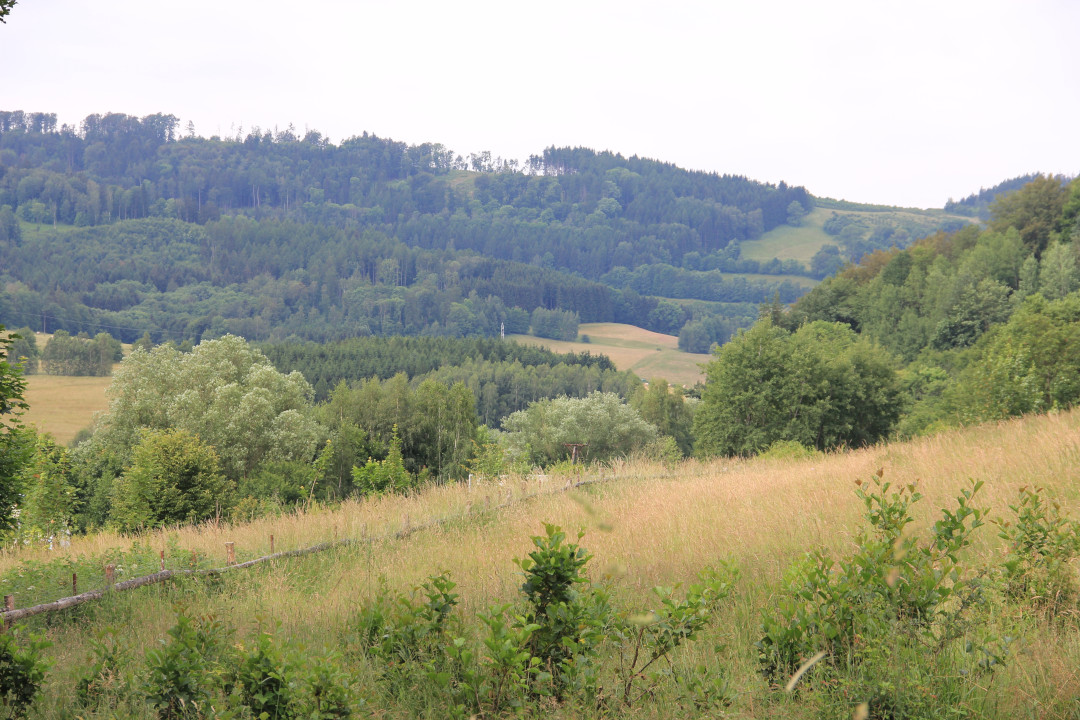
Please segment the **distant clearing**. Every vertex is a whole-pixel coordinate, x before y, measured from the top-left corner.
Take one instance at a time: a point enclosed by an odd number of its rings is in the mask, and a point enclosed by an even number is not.
[[[782,225],[764,234],[759,240],[741,242],[741,257],[763,262],[776,258],[783,260],[793,259],[802,262],[808,269],[811,259],[824,244],[831,243],[837,244],[837,240],[823,230],[823,224],[830,216],[832,211],[821,208],[816,208],[804,218],[801,226],[797,227]]]
[[[858,210],[841,209],[844,204],[824,199],[821,204],[805,217],[799,227],[781,225],[766,233],[760,239],[741,243],[741,257],[764,262],[776,258],[782,260],[793,259],[801,262],[809,268],[812,257],[825,244],[841,245],[839,239],[824,232],[823,226],[832,214],[860,216],[869,220],[871,225],[885,224],[915,228],[919,228],[928,233],[945,221],[954,219],[970,223],[971,218],[948,214],[941,210],[921,210],[917,209],[876,207],[872,209]]]
[[[677,337],[645,330],[635,326],[616,323],[584,323],[579,326],[579,336],[588,335],[590,343],[560,341],[524,335],[513,335],[509,337],[521,343],[538,345],[559,352],[589,352],[608,356],[620,371],[631,370],[644,379],[663,378],[674,384],[689,386],[704,380],[704,374],[699,365],[711,361],[712,355],[685,353],[677,349]]]
[[[78,377],[37,374],[28,376],[25,397],[31,408],[23,417],[26,422],[37,426],[39,430],[50,433],[60,443],[67,445],[80,430],[90,425],[96,412],[108,409],[108,399],[105,393],[111,382],[112,377]]]

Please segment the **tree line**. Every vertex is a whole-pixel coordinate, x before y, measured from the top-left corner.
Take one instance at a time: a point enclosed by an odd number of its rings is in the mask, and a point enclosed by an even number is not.
[[[378,231],[235,217],[200,225],[159,218],[63,231],[48,230],[0,247],[0,317],[17,326],[44,317],[45,329],[64,329],[72,334],[109,325],[122,341],[132,342],[148,330],[155,341],[212,338],[233,332],[253,340],[300,338],[321,341],[369,335],[493,336],[527,332],[539,307],[541,332],[556,332],[547,326],[550,310],[574,314],[583,322],[622,322],[673,334],[694,318],[728,314],[728,307],[714,303],[670,303],[659,313],[663,300],[627,287],[616,288],[550,268],[495,259],[462,251],[413,248]],[[742,283],[741,299],[763,300],[776,289],[772,282]],[[575,334],[571,323],[557,331],[559,338]]]
[[[260,350],[235,335],[204,342],[186,351],[171,343],[136,347],[115,372],[108,411],[68,449],[18,422],[25,385],[17,366],[8,362],[12,339],[3,333],[0,359],[4,456],[0,481],[3,523],[9,539],[30,542],[106,526],[126,530],[219,517],[243,518],[286,509],[299,502],[340,500],[351,495],[406,491],[418,485],[462,480],[473,470],[486,472],[534,460],[531,454],[512,459],[497,451],[499,434],[483,425],[482,412],[493,412],[492,425],[527,409],[573,395],[589,406],[625,405],[625,398],[640,392],[640,382],[629,373],[617,374],[606,359],[571,354],[552,366],[543,361],[553,354],[496,342],[397,339],[396,343],[429,352],[428,368],[439,353],[466,358],[460,366],[443,366],[411,378],[401,371],[384,380],[377,377],[341,379],[320,403],[305,376],[295,370],[279,371]],[[589,431],[610,435],[603,450],[598,444],[593,456],[599,459],[632,452],[640,432],[619,435],[623,422],[639,428],[649,421],[629,409],[609,417],[587,412]],[[278,348],[280,356],[306,357],[295,348]],[[505,378],[515,385],[505,392],[491,384]],[[483,402],[492,396],[511,405],[493,408]],[[519,437],[528,430],[510,428],[508,436]],[[495,374],[475,383],[486,370]]]

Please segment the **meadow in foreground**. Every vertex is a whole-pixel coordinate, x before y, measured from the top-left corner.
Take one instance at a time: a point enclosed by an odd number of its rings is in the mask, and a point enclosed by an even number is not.
[[[343,537],[371,537],[371,542],[252,569],[144,588],[22,623],[18,644],[36,631],[53,644],[40,653],[52,662],[32,717],[92,717],[215,714],[332,717],[338,712],[395,717],[462,715],[832,717],[1075,717],[1080,707],[1080,637],[1076,599],[1075,526],[1057,516],[1077,507],[1080,473],[1080,413],[1070,412],[958,430],[915,441],[805,458],[766,457],[666,466],[622,461],[604,470],[602,481],[563,493],[566,477],[514,478],[472,486],[445,486],[407,497],[383,497],[237,524],[174,528],[133,538],[104,533],[74,540],[70,547],[5,554],[0,560],[4,594],[14,594],[19,606],[67,595],[71,575],[57,570],[64,563],[86,567],[128,557],[127,577],[155,570],[159,550],[166,549],[169,562],[224,566],[225,542],[235,542],[240,559],[268,553],[271,534],[279,551]],[[1050,539],[1064,560],[1055,564],[1017,553]],[[448,522],[398,539],[377,539],[437,516]],[[788,693],[786,682],[818,648],[826,651]],[[542,608],[535,597],[542,569],[555,589]],[[191,681],[194,701],[178,702],[167,685]],[[657,660],[645,669],[627,655],[636,647]],[[959,512],[956,498],[970,492],[981,483],[966,505],[978,514]],[[545,522],[567,530],[556,544]]]

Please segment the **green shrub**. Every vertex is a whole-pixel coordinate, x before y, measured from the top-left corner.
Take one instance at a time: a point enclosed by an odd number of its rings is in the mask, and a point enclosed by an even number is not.
[[[809,448],[794,440],[777,440],[770,445],[759,457],[773,459],[807,459],[813,457],[816,453],[813,449]]]
[[[658,602],[656,608],[643,614],[617,616],[612,623],[611,636],[616,641],[620,656],[615,691],[625,705],[632,705],[643,697],[653,693],[667,673],[651,669],[661,660],[670,660],[670,653],[694,638],[699,631],[706,626],[718,604],[730,595],[738,575],[737,568],[725,564],[718,569],[710,567],[699,573],[698,582],[690,585],[681,601],[675,599],[675,588],[657,587],[652,590]],[[685,687],[696,704],[730,703],[732,693],[726,682],[710,683],[697,676],[690,676]],[[635,687],[642,680],[645,687]]]
[[[301,668],[304,693],[300,700],[300,709],[299,716],[309,720],[333,720],[352,717],[354,709],[360,709],[363,704],[355,695],[355,691],[350,674],[341,669],[340,654],[334,651],[322,655],[309,658]]]
[[[1014,599],[1022,599],[1054,615],[1066,607],[1075,606],[1080,593],[1076,571],[1072,562],[1080,553],[1080,523],[1069,519],[1063,512],[1059,503],[1046,498],[1042,487],[1029,488],[1025,486],[1019,490],[1020,500],[1016,505],[1010,505],[1016,521],[1000,523],[1000,537],[1007,541],[1009,551],[1004,564],[1004,580],[1007,594]]]
[[[761,638],[757,644],[762,670],[768,679],[780,683],[804,664],[817,663],[827,681],[823,685],[836,697],[868,702],[872,717],[933,717],[933,710],[958,700],[973,687],[957,678],[974,670],[995,668],[1004,658],[1003,644],[991,636],[969,641],[961,652],[954,641],[971,634],[975,606],[982,597],[983,577],[963,567],[959,553],[969,545],[971,533],[983,523],[984,511],[969,504],[982,482],[960,492],[955,511],[946,510],[925,536],[910,532],[911,506],[922,498],[913,484],[894,489],[879,473],[870,486],[858,488],[872,532],[859,534],[855,552],[836,561],[823,552],[810,553],[789,571],[786,590],[763,615]]]
[[[447,663],[446,649],[450,642],[449,630],[456,624],[453,610],[457,603],[457,594],[452,592],[456,584],[445,574],[430,577],[408,595],[389,596],[386,592],[381,593],[374,602],[362,609],[353,624],[357,644],[361,650],[378,661],[382,676],[388,685],[387,690],[392,696],[411,691],[419,675],[445,672]]]
[[[233,485],[221,472],[217,451],[186,430],[162,430],[158,431],[143,431],[139,444],[134,448],[132,464],[113,485],[114,503],[110,519],[119,529],[126,531],[171,524],[205,520],[228,511],[231,504]]]
[[[396,428],[387,457],[383,460],[377,461],[370,458],[363,467],[352,467],[352,481],[362,495],[380,495],[388,493],[405,493],[417,483],[404,466],[401,450],[401,442],[397,435]]]
[[[596,606],[580,593],[578,588],[588,584],[583,569],[592,556],[577,544],[566,542],[566,533],[556,526],[545,524],[545,535],[531,537],[536,549],[525,558],[515,560],[525,577],[521,591],[531,608],[518,623],[519,627],[536,626],[529,636],[527,651],[557,680],[574,673],[574,663],[583,664],[592,655],[599,640],[597,630],[602,621],[594,611]]]
[[[147,676],[145,684],[145,697],[157,711],[160,718],[171,720],[175,718],[192,718],[210,715],[212,711],[212,701],[221,685],[223,670],[220,665],[220,653],[226,631],[220,622],[209,616],[194,619],[179,611],[176,625],[168,631],[169,641],[161,640],[162,647],[147,652]]]
[[[238,691],[242,704],[250,709],[253,717],[265,720],[283,720],[297,716],[292,688],[294,668],[274,642],[274,635],[261,631],[251,648],[241,646],[236,660],[235,673],[230,679]]]
[[[689,641],[707,624],[716,605],[730,594],[737,572],[731,567],[704,571],[679,601],[672,588],[656,588],[657,608],[644,613],[616,612],[605,588],[591,584],[584,571],[591,555],[557,526],[546,524],[544,535],[533,537],[534,551],[515,561],[523,573],[521,592],[525,607],[502,603],[477,614],[482,626],[479,646],[471,638],[450,633],[457,596],[447,575],[434,576],[408,596],[390,597],[385,591],[359,613],[354,625],[356,644],[374,659],[390,696],[409,702],[417,715],[432,710],[423,706],[425,699],[447,717],[492,716],[518,714],[573,701],[592,709],[613,701],[628,706],[674,677],[679,686],[680,702],[697,709],[726,705],[733,695],[725,679],[706,679],[699,673],[673,673],[670,654]],[[620,655],[618,663],[603,663],[601,654],[608,649]]]
[[[23,644],[19,628],[0,633],[0,705],[10,717],[21,717],[25,715],[37,697],[50,663],[40,653],[52,644],[35,635],[30,635]]]
[[[115,629],[109,629],[100,633],[91,642],[92,654],[90,668],[76,683],[76,696],[80,704],[89,708],[94,708],[104,704],[110,707],[115,707],[119,700],[127,696],[131,688],[130,668],[132,659],[130,650],[117,643],[117,633]]]

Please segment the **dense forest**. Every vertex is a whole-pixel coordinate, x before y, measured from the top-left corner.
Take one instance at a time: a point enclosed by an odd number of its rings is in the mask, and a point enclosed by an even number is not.
[[[1060,178],[1037,176],[1017,190],[1000,195],[990,206],[990,219],[985,229],[972,225],[951,233],[939,233],[919,240],[904,250],[877,251],[820,284],[786,311],[775,307],[768,320],[790,332],[816,321],[838,323],[894,356],[904,390],[903,416],[893,430],[907,436],[943,426],[1066,407],[1080,399],[1080,294],[1080,179],[1065,183]]]
[[[716,315],[744,325],[750,305],[778,297],[789,303],[806,290],[788,281],[723,277],[720,272],[783,274],[810,272],[797,263],[761,263],[738,258],[738,241],[753,238],[810,210],[815,200],[802,188],[757,183],[746,178],[685,171],[666,163],[579,148],[549,148],[520,166],[481,154],[464,160],[438,144],[409,145],[365,134],[334,145],[316,132],[260,131],[225,139],[178,132],[175,116],[91,115],[77,128],[58,126],[52,114],[4,111],[0,113],[0,312],[10,324],[89,333],[104,329],[129,342],[148,330],[155,340],[197,340],[233,333],[257,340],[295,338],[321,341],[367,335],[496,336],[500,331],[523,332],[536,309],[576,312],[580,321],[617,321],[675,335],[691,321],[699,331]],[[706,301],[691,304],[660,299]]]

